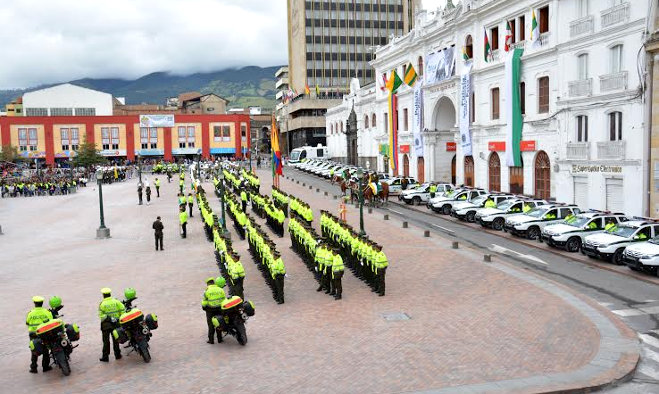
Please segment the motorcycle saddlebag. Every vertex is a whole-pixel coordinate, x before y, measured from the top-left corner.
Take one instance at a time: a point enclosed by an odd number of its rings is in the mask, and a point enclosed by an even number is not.
[[[247,316],[254,316],[255,312],[255,308],[253,303],[250,301],[246,301],[243,303],[243,307],[245,312]]]
[[[77,324],[66,324],[65,326],[66,332],[68,339],[72,342],[78,341],[80,338],[80,333],[79,328]]]
[[[126,331],[121,327],[120,327],[112,331],[112,333],[113,337],[121,344],[123,344],[128,341],[128,337]]]
[[[42,340],[38,338],[33,338],[35,339],[30,340],[29,347],[32,352],[37,356],[39,356],[43,354],[43,345]]]
[[[158,328],[158,319],[156,314],[147,314],[145,318],[145,322],[147,326],[150,330],[154,330]]]

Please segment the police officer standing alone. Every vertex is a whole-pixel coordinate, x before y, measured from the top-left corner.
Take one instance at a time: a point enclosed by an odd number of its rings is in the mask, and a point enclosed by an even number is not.
[[[146,195],[147,205],[150,205],[151,193],[151,189],[149,184],[147,180],[146,185],[145,191]]]
[[[101,292],[103,296],[103,301],[99,304],[99,308],[98,314],[101,321],[102,340],[103,342],[102,356],[98,361],[105,362],[109,362],[110,346],[110,338],[112,335],[113,349],[116,361],[122,358],[120,347],[118,342],[111,333],[116,328],[117,322],[121,314],[125,312],[125,308],[124,304],[115,298],[111,297],[111,289],[107,288],[102,288]]]
[[[36,335],[37,327],[43,323],[47,322],[53,318],[52,314],[50,311],[43,307],[44,298],[40,296],[34,296],[32,300],[34,304],[34,308],[27,314],[26,320],[26,324],[28,327],[29,336],[30,340],[35,339]],[[50,362],[50,355],[47,347],[43,346],[42,363],[43,372],[51,371]],[[31,355],[30,373],[37,373],[37,365],[38,357],[33,351]]]
[[[154,220],[152,227],[154,230],[155,244],[155,248],[157,252],[159,249],[164,251],[163,246],[163,232],[164,226],[161,221],[161,217],[159,215],[156,220],[155,222]]]
[[[202,303],[202,309],[206,312],[206,316],[208,329],[208,338],[207,343],[214,344],[214,338],[216,334],[218,339],[218,343],[222,343],[222,338],[221,334],[217,333],[214,327],[211,319],[221,313],[221,303],[226,297],[224,290],[216,284],[215,278],[208,278],[206,281],[207,287],[203,295]]]
[[[160,196],[160,192],[159,194],[160,186],[160,181],[157,177],[156,179],[155,177],[154,184],[156,190],[157,196],[158,199]]]
[[[183,204],[180,209],[179,218],[181,229],[181,235],[182,239],[187,237],[187,232],[186,230],[187,226],[188,216],[185,210],[185,205]]]
[[[143,200],[142,191],[143,193],[142,182],[138,183],[137,194],[138,192],[138,205],[142,205],[143,204]]]

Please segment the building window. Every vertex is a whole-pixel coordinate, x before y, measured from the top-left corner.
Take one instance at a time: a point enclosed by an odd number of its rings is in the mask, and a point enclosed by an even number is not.
[[[140,137],[141,149],[148,149],[149,145],[149,128],[141,127],[140,130]]]
[[[101,130],[101,140],[102,150],[109,150],[110,148],[110,128],[108,127],[102,127]]]
[[[213,126],[213,137],[215,142],[217,142],[221,141],[222,135],[222,127],[220,126]]]
[[[490,29],[491,50],[498,50],[499,48],[499,30],[498,26]]]
[[[499,108],[499,88],[493,88],[491,91],[491,119],[494,120],[498,120],[500,115]]]
[[[71,128],[70,131],[71,150],[76,151],[78,150],[79,146],[79,129],[77,128]]]
[[[423,76],[424,66],[423,58],[424,57],[420,56],[418,58],[418,68],[417,72],[419,76]]]
[[[70,142],[69,137],[69,129],[67,128],[61,128],[60,131],[62,150],[64,151],[68,151],[69,149]]]
[[[609,125],[610,133],[609,140],[611,141],[622,140],[622,113],[617,111],[609,113]]]
[[[38,140],[38,136],[37,129],[35,128],[29,128],[28,131],[28,142],[29,150],[31,151],[35,151],[37,150]]]
[[[588,54],[582,54],[577,57],[577,63],[578,79],[580,80],[584,80],[588,78]]]
[[[112,149],[114,150],[118,150],[119,148],[119,128],[117,127],[111,127],[112,143]]]
[[[539,28],[540,34],[546,33],[549,32],[549,6],[545,6],[539,10]]]
[[[78,116],[94,116],[96,115],[95,108],[75,108],[75,115]]]
[[[516,41],[516,23],[515,19],[512,19],[507,22],[510,27],[511,39],[511,43],[515,43]]]
[[[408,110],[409,109],[405,108],[403,110],[403,124],[404,126],[403,131],[408,131],[408,125],[409,127],[408,120]]]
[[[389,124],[388,117],[388,113],[385,112],[384,115],[384,132],[387,133],[388,133],[389,129],[388,128]]]
[[[242,141],[246,141],[247,131],[247,126],[245,123],[241,123],[240,127],[241,129],[241,139]]]
[[[28,140],[27,135],[27,129],[25,128],[19,128],[18,130],[18,134],[19,146],[21,151],[27,151]]]
[[[471,94],[470,101],[471,99],[470,108],[470,121],[471,123],[475,123],[476,112],[475,99],[475,92],[472,91]]]
[[[372,118],[371,120],[371,124],[373,128],[376,128],[377,127],[376,116],[373,112],[371,119]]]
[[[25,112],[26,116],[48,116],[48,109],[46,108],[25,108]]]
[[[577,125],[577,142],[587,142],[588,140],[588,117],[584,115],[581,115],[576,117]]]
[[[150,147],[151,149],[155,149],[157,148],[158,136],[158,130],[156,127],[152,127],[149,131],[149,135],[150,139],[149,138],[150,143]]]
[[[179,126],[178,129],[178,138],[179,148],[185,148],[186,146],[186,134],[187,130],[185,126]]]
[[[223,125],[222,128],[222,140],[225,142],[230,141],[230,126],[228,125]]]
[[[50,108],[50,115],[53,116],[72,116],[73,112],[72,108]]]
[[[620,44],[614,46],[610,48],[610,71],[612,74],[621,72],[623,68],[622,66],[623,60],[622,55],[623,57],[623,46]]]
[[[549,77],[543,77],[538,79],[538,113],[549,113]]]
[[[525,82],[520,82],[520,87],[519,85],[520,93],[520,111],[522,115],[525,115]]]
[[[364,117],[364,128],[367,129],[369,128],[369,117],[370,116],[366,115]]]
[[[525,39],[525,16],[521,15],[523,16],[518,17],[518,30],[517,28],[519,41],[524,41]]]
[[[465,44],[465,53],[468,59],[472,59],[473,57],[473,42],[471,34],[466,37]]]
[[[188,135],[187,141],[188,143],[188,148],[194,148],[195,146],[195,127],[193,126],[189,126],[187,127]]]

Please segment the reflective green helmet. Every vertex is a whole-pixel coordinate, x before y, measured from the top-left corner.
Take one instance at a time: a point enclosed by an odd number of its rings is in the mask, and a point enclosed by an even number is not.
[[[215,279],[211,277],[208,277],[205,282],[206,282],[207,285],[214,284],[215,284]]]
[[[49,303],[50,307],[54,309],[59,307],[62,305],[62,301],[60,297],[56,296],[52,296],[49,300]]]
[[[124,290],[124,295],[127,300],[131,300],[136,298],[136,291],[134,288],[130,287]]]
[[[215,279],[215,284],[220,287],[222,288],[225,287],[226,283],[225,279],[221,276],[220,276]]]

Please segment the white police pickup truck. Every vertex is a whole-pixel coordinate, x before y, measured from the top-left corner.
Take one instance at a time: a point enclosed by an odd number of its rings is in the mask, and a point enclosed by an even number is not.
[[[608,260],[618,265],[624,264],[623,257],[623,253],[625,248],[636,243],[647,241],[659,234],[659,224],[651,220],[638,220],[638,218],[633,218],[632,220],[621,223],[602,233],[592,235],[585,237],[582,247],[582,253],[592,258],[599,258]]]
[[[640,242],[626,247],[623,253],[623,261],[629,268],[635,271],[643,271],[653,275],[658,275],[659,261],[659,235],[646,242]]]
[[[405,190],[401,192],[400,199],[406,203],[409,204],[419,205],[423,202],[427,202],[430,198],[430,183],[425,183],[412,189]],[[437,189],[436,194],[441,194],[445,192],[449,191],[454,187],[450,184],[446,183],[437,184]]]
[[[581,248],[584,238],[587,236],[603,232],[607,226],[614,225],[629,220],[622,214],[615,214],[598,211],[591,211],[587,212],[583,212],[575,216],[566,218],[565,222],[546,226],[542,231],[541,240],[551,247],[562,248],[569,252],[578,252]]]
[[[530,209],[536,208],[536,206],[548,204],[545,200],[530,199],[524,199],[514,198],[502,202],[495,208],[482,208],[477,210],[475,216],[475,221],[484,227],[488,227],[498,231],[503,230],[506,219],[523,213],[525,205]]]
[[[499,205],[502,202],[514,198],[514,195],[502,194],[483,194],[470,201],[454,202],[451,212],[451,216],[455,217],[462,221],[473,222],[475,221],[475,217],[477,209],[483,208],[489,199],[493,202],[495,207]]]
[[[460,202],[468,201],[470,202],[477,197],[483,194],[487,194],[486,190],[478,189],[463,189],[462,191],[451,193],[447,193],[444,195],[429,200],[428,204],[433,211],[446,215],[450,215],[453,204]]]
[[[544,227],[563,221],[567,217],[571,215],[575,215],[581,212],[577,206],[573,205],[563,205],[550,204],[537,207],[522,215],[507,219],[504,228],[505,231],[517,236],[525,237],[531,240],[536,240],[541,236],[541,232]]]

